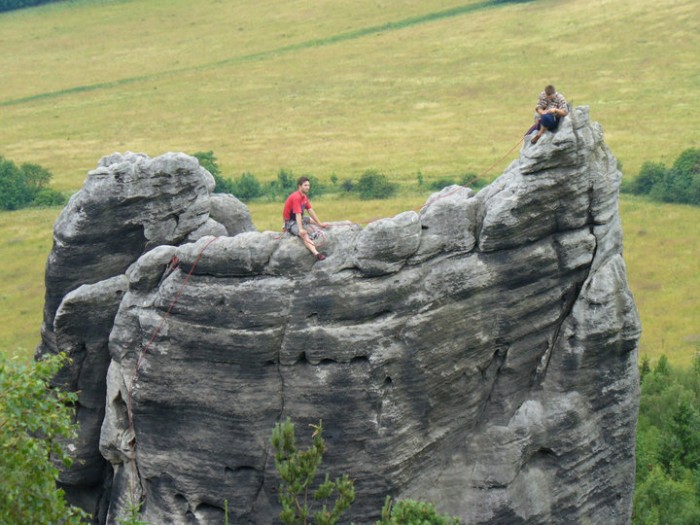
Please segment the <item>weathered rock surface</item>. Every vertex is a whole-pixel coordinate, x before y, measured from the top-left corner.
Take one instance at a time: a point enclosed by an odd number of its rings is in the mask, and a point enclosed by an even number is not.
[[[77,451],[84,462],[62,477],[73,499],[94,508],[100,522],[114,523],[133,497],[143,500],[142,517],[153,524],[222,524],[224,501],[228,499],[232,523],[273,524],[277,513],[276,474],[269,440],[274,423],[290,415],[305,443],[307,424],[323,419],[328,451],[323,469],[335,475],[349,473],[358,495],[347,520],[373,524],[387,495],[431,500],[440,511],[461,516],[469,524],[627,523],[630,519],[634,474],[634,438],[638,398],[636,346],[641,331],[636,309],[627,285],[617,201],[620,173],[599,129],[581,106],[535,146],[525,142],[520,157],[495,182],[477,193],[454,186],[432,196],[420,212],[407,212],[362,227],[336,222],[327,230],[326,261],[316,262],[296,238],[253,230],[247,211],[229,200],[213,203],[210,176],[190,157],[172,154],[154,159],[136,155],[109,157],[90,177],[56,224],[56,245],[47,265],[47,301],[42,352],[66,350],[77,358],[59,381],[82,392],[79,416],[83,429]]]

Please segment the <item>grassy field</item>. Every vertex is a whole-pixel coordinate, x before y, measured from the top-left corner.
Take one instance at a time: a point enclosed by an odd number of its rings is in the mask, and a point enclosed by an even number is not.
[[[470,171],[481,172],[511,148],[530,123],[537,94],[546,82],[554,82],[575,105],[590,105],[592,116],[604,126],[608,143],[631,174],[646,160],[671,162],[683,149],[699,144],[700,113],[691,109],[699,89],[700,5],[694,0],[540,0],[524,3],[496,3],[461,0],[437,0],[382,2],[376,0],[256,1],[121,0],[111,1],[83,0],[0,14],[2,90],[0,96],[2,120],[1,155],[23,162],[37,162],[53,171],[58,189],[76,189],[101,156],[117,151],[142,151],[154,156],[166,151],[215,151],[225,174],[253,173],[262,179],[272,177],[280,167],[322,175],[354,176],[373,167],[396,179],[413,178],[419,169],[428,179]]]
[[[140,151],[155,156],[166,151],[214,151],[226,177],[250,171],[263,181],[273,178],[282,166],[298,174],[355,179],[370,167],[406,184],[413,184],[419,171],[428,181],[475,171],[494,179],[518,153],[508,153],[530,124],[536,96],[546,83],[553,82],[574,105],[590,105],[592,118],[604,126],[607,142],[630,178],[646,160],[670,164],[683,149],[700,146],[700,112],[693,109],[700,94],[700,31],[700,4],[694,0],[538,0],[518,4],[463,0],[353,0],[286,1],[78,0],[0,14],[0,69],[4,83],[0,93],[0,155],[19,163],[36,162],[53,171],[55,188],[76,191],[101,156],[117,151]],[[641,352],[654,359],[664,351],[674,363],[687,363],[698,346],[698,236],[699,209],[622,199],[626,256],[631,284],[644,324]],[[51,244],[51,227],[58,209],[0,213],[0,241],[5,261],[0,288],[0,347],[29,356],[37,341],[43,302],[43,269]],[[364,221],[418,206],[424,197],[372,203],[323,200],[317,203],[325,219]],[[277,229],[278,204],[250,206],[258,229]]]

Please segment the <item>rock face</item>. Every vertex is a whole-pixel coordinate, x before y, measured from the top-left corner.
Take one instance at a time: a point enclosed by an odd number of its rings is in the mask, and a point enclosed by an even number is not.
[[[520,155],[494,183],[477,193],[455,186],[433,195],[419,213],[409,211],[364,227],[340,222],[327,229],[326,260],[317,263],[295,237],[254,230],[246,209],[238,201],[210,196],[213,180],[190,156],[170,154],[154,159],[131,154],[104,158],[56,223],[54,248],[47,266],[47,299],[41,353],[63,350],[74,356],[74,363],[56,382],[80,391],[78,465],[61,478],[71,498],[94,512],[98,523],[114,523],[136,497],[144,520],[159,524],[221,524],[227,499],[232,524],[267,524],[276,522],[278,481],[269,439],[275,423],[289,415],[296,424],[302,446],[308,444],[307,425],[322,419],[328,450],[322,471],[353,478],[358,498],[346,516],[356,524],[376,522],[385,496],[431,500],[441,512],[460,516],[469,524],[627,523],[630,519],[634,478],[634,438],[638,405],[637,344],[641,325],[626,281],[617,198],[620,175],[598,125],[589,121],[587,107],[578,107],[563,121],[557,134],[546,134],[535,146],[526,141]]]

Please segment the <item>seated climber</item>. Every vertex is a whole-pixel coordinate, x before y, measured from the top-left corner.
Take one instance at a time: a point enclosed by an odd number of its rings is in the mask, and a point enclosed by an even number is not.
[[[315,213],[307,196],[310,190],[310,180],[306,177],[300,177],[297,182],[297,190],[290,194],[285,203],[283,211],[284,229],[288,232],[301,238],[304,244],[307,248],[317,259],[322,261],[326,258],[323,254],[319,253],[311,237],[307,228],[312,223],[322,228],[326,228],[328,224],[320,221]],[[307,209],[310,217],[305,217],[304,213]]]
[[[567,102],[563,95],[557,92],[553,85],[548,85],[543,92],[539,95],[537,105],[535,110],[539,117],[534,129],[538,129],[538,133],[530,140],[533,145],[540,139],[545,130],[555,132],[559,124],[560,119],[568,114],[568,107]]]

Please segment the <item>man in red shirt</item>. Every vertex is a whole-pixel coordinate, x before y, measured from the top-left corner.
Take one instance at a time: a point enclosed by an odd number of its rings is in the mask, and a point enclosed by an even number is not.
[[[322,228],[326,228],[328,224],[320,221],[311,206],[308,196],[310,188],[310,180],[306,177],[300,177],[297,182],[297,190],[290,195],[285,202],[283,211],[284,229],[288,232],[301,238],[304,244],[318,260],[323,260],[326,258],[323,254],[319,253],[305,226],[307,226],[312,223]],[[309,217],[304,216],[304,210],[308,210]]]

